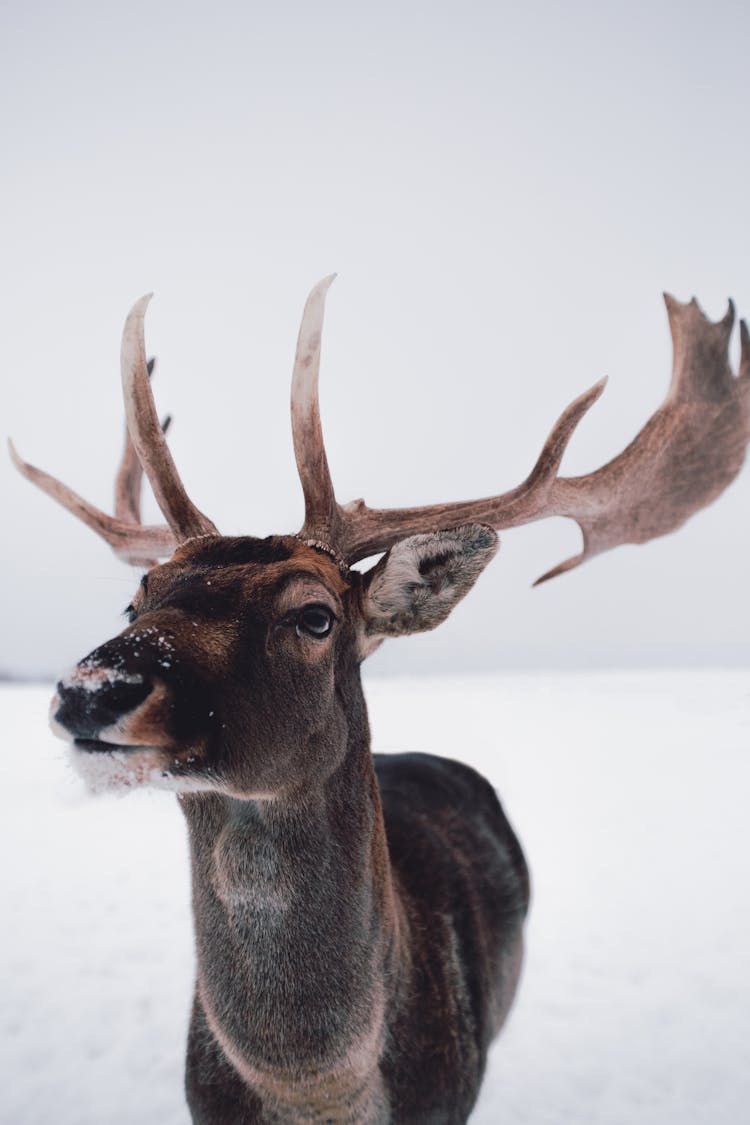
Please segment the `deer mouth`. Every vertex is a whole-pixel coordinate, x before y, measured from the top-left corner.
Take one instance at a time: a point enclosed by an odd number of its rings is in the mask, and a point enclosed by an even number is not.
[[[163,789],[179,793],[200,792],[217,789],[217,779],[201,768],[198,758],[192,755],[178,758],[161,747],[145,745],[124,745],[97,739],[79,738],[69,743],[68,758],[73,769],[92,793],[113,792],[125,792],[144,787]]]
[[[122,752],[132,752],[144,750],[154,750],[158,748],[149,745],[141,744],[135,744],[131,745],[105,741],[105,740],[89,738],[76,738],[72,740],[73,747],[90,753],[115,751]]]

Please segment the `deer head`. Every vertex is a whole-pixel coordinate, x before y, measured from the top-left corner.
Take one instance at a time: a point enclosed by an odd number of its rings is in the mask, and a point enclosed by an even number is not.
[[[349,724],[367,722],[359,700],[358,665],[385,637],[430,629],[444,620],[497,551],[497,531],[558,514],[576,519],[583,533],[583,552],[545,574],[540,582],[620,543],[641,543],[673,530],[722,492],[740,471],[750,433],[750,335],[742,321],[740,371],[735,377],[726,356],[735,313],[731,302],[723,320],[711,324],[694,300],[687,305],[665,297],[675,353],[672,380],[665,402],[618,458],[577,479],[558,476],[562,458],[575,427],[603,391],[603,381],[579,397],[560,415],[527,479],[508,492],[480,500],[396,510],[371,509],[361,499],[342,506],[336,500],[324,448],[318,404],[318,382],[324,302],[332,277],[314,287],[303,310],[292,381],[292,419],[295,453],[305,499],[305,522],[297,535],[225,538],[187,496],[169,451],[152,397],[143,328],[148,297],[136,303],[125,323],[121,355],[127,431],[112,517],[89,504],[60,482],[11,454],[20,471],[104,538],[124,561],[149,567],[131,604],[127,629],[82,660],[58,686],[51,713],[53,729],[72,744],[75,763],[93,787],[149,783],[182,791],[213,790],[241,797],[265,797],[304,788],[337,767]],[[143,527],[139,514],[142,471],[147,476],[167,524]],[[384,551],[382,559],[364,574],[349,569],[352,563]]]

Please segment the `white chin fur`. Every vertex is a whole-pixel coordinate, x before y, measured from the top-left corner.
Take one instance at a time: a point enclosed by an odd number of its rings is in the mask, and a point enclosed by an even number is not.
[[[68,751],[70,764],[92,793],[111,792],[125,793],[134,789],[146,787],[163,789],[179,793],[187,793],[213,790],[217,788],[216,782],[200,776],[173,774],[165,761],[164,751],[153,747],[88,751],[71,744]]]

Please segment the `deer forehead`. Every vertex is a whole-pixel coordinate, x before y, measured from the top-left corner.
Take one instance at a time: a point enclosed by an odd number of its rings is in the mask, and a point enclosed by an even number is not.
[[[272,537],[267,541],[250,537],[232,538],[216,536],[195,541],[179,548],[168,562],[154,568],[145,575],[133,602],[135,610],[157,611],[162,606],[180,608],[181,602],[200,613],[201,606],[230,614],[241,605],[253,604],[274,614],[284,613],[303,603],[313,601],[330,602],[337,615],[343,613],[349,583],[332,559],[292,537]]]

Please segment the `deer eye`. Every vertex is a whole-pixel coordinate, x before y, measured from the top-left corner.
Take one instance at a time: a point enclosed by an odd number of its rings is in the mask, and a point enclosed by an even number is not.
[[[123,614],[128,620],[131,625],[135,620],[137,613],[132,603],[124,609]]]
[[[333,613],[325,606],[321,604],[316,604],[303,607],[297,615],[295,623],[296,632],[298,636],[307,635],[317,638],[324,638],[330,633],[335,619]]]

